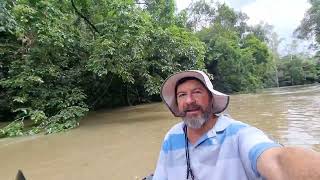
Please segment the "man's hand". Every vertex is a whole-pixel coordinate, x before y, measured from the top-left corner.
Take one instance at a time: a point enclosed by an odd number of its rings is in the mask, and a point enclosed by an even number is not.
[[[310,150],[302,148],[290,147],[277,147],[264,151],[258,159],[257,166],[259,173],[264,177],[269,180],[320,180],[320,153]]]

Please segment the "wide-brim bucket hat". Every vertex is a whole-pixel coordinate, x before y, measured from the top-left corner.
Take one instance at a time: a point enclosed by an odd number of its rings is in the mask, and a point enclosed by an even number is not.
[[[175,91],[176,89],[176,85],[179,80],[186,77],[193,77],[199,79],[206,87],[212,94],[212,109],[214,114],[218,114],[222,112],[228,107],[229,101],[229,96],[214,89],[212,84],[207,74],[202,71],[196,70],[189,70],[185,71],[182,71],[172,75],[165,80],[161,88],[161,97],[168,107],[173,114],[173,115],[177,117],[181,116],[181,113],[179,113],[178,106],[177,104]]]

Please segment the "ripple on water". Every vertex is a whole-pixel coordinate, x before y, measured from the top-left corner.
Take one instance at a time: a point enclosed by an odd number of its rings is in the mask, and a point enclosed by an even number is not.
[[[277,139],[282,143],[286,145],[294,145],[313,148],[314,149],[320,151],[319,145],[320,143],[320,84],[315,84],[317,85],[305,86],[288,87],[280,88],[268,89],[256,95],[240,95],[232,96],[230,107],[233,116],[254,125],[263,130],[273,137]]]

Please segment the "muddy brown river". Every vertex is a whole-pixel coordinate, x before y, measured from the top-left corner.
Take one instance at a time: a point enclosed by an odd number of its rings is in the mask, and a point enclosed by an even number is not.
[[[91,113],[81,121],[81,127],[67,132],[49,135],[40,135],[24,137],[0,139],[0,180],[13,180],[18,169],[22,169],[28,180],[106,180],[131,180],[140,179],[154,170],[162,139],[169,128],[181,120],[173,117],[162,103],[149,104]],[[320,151],[320,85],[312,85],[273,89],[269,89],[259,93],[235,95],[231,96],[231,102],[228,111],[233,118],[249,123],[263,130],[274,139],[287,146],[301,146]]]

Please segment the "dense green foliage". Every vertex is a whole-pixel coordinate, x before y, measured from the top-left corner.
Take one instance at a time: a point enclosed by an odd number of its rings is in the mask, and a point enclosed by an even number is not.
[[[87,19],[93,23],[99,32],[95,32],[74,10],[70,1],[48,1],[20,0],[15,2],[7,1],[1,4],[1,22],[0,26],[1,40],[1,65],[0,73],[1,103],[0,110],[2,119],[14,121],[0,131],[0,136],[11,136],[37,133],[43,130],[47,133],[57,132],[78,126],[80,120],[89,109],[95,109],[101,107],[113,107],[121,105],[128,105],[151,101],[159,92],[159,87],[163,80],[170,74],[180,70],[192,68],[203,69],[204,46],[194,35],[179,24],[180,19],[172,14],[167,14],[167,8],[161,9],[166,3],[161,6],[155,3],[151,4],[150,8],[142,9],[135,5],[134,1],[127,0],[119,1],[110,0],[92,1],[75,1],[77,8]],[[166,14],[165,18],[158,22],[160,14]],[[25,120],[30,120],[25,126]],[[160,7],[151,7],[156,4]]]
[[[311,5],[311,6],[306,13],[304,18],[301,22],[301,25],[297,28],[296,32],[300,38],[305,38],[309,39],[314,38],[317,43],[320,43],[320,0],[309,0],[309,2]]]
[[[222,4],[217,6],[213,23],[207,28],[203,28],[201,31],[197,32],[198,37],[204,42],[206,43],[207,49],[205,60],[208,71],[214,75],[214,83],[217,88],[225,92],[254,91],[255,89],[264,87],[267,81],[272,81],[273,77],[268,74],[273,69],[269,68],[274,66],[271,60],[271,53],[270,53],[266,43],[258,38],[250,29],[246,23],[247,18],[244,14],[235,12],[226,5]]]
[[[279,80],[280,86],[298,85],[307,84],[318,82],[320,82],[320,62],[314,59],[312,59],[295,55],[296,56],[286,56],[282,58],[278,65],[279,75]]]
[[[203,0],[194,3],[189,8],[178,13],[175,12],[175,4],[173,0],[145,0],[145,5],[137,5],[135,0],[69,0],[19,0],[13,1],[7,0],[0,3],[0,121],[11,121],[8,125],[0,129],[0,137],[34,134],[39,132],[52,133],[76,127],[88,111],[103,108],[110,108],[126,105],[132,105],[159,100],[159,92],[161,84],[167,76],[175,72],[187,69],[200,69],[210,72],[214,77],[213,81],[217,89],[227,92],[252,91],[258,88],[278,86],[278,68],[280,85],[290,81],[290,85],[319,81],[319,63],[315,60],[310,60],[294,57],[282,62],[273,49],[268,47],[272,39],[268,38],[269,31],[263,27],[251,27],[246,24],[247,16],[240,12],[236,12],[224,4],[209,5]]]
[[[312,47],[312,48],[316,53],[312,59],[299,56],[283,57],[287,61],[282,64],[282,66],[289,65],[288,69],[290,69],[288,74],[291,74],[291,84],[302,84],[312,82],[320,82],[320,48],[319,50],[320,44],[320,0],[309,0],[311,7],[307,11],[304,18],[301,22],[300,26],[297,28],[295,33],[297,34],[298,38],[305,39],[310,39],[315,42]],[[290,59],[290,61],[287,60]]]

